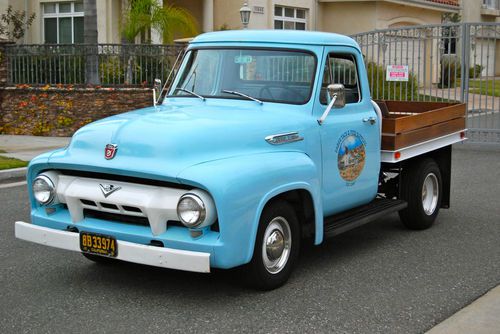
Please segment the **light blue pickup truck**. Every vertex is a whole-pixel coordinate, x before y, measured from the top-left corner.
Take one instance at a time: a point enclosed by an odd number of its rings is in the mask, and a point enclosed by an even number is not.
[[[87,258],[98,263],[120,260],[154,266],[197,272],[210,272],[211,268],[241,267],[250,283],[262,289],[274,289],[287,281],[297,260],[301,243],[320,244],[327,238],[398,211],[404,224],[411,229],[423,229],[432,225],[440,209],[449,207],[451,156],[451,144],[465,139],[463,116],[456,113],[457,105],[432,107],[441,109],[454,108],[454,125],[432,124],[401,137],[398,127],[412,121],[410,117],[400,117],[405,123],[394,123],[393,133],[384,133],[382,119],[399,119],[397,108],[410,108],[408,115],[434,111],[427,104],[399,106],[372,101],[362,54],[356,42],[347,37],[330,33],[283,31],[227,31],[200,35],[189,43],[165,94],[157,88],[154,106],[103,119],[83,127],[75,133],[68,147],[41,155],[31,161],[27,176],[31,205],[31,223],[15,222],[16,238],[50,246],[80,252]],[[388,149],[380,148],[386,140],[396,146]]]

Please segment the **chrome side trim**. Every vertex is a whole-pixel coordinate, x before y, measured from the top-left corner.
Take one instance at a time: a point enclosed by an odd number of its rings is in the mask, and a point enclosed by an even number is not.
[[[298,132],[291,132],[287,133],[271,135],[264,138],[269,144],[274,145],[278,145],[290,143],[300,141],[302,141],[304,138],[300,136]]]

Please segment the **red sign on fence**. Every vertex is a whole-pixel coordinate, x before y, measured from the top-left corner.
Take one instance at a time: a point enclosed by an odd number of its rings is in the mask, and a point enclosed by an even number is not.
[[[408,65],[388,65],[386,71],[386,81],[408,81],[409,77]]]

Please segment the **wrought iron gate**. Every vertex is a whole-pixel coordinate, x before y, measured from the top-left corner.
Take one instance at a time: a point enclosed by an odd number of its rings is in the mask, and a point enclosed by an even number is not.
[[[500,23],[461,23],[453,24],[414,26],[394,29],[379,30],[358,34],[351,36],[358,42],[365,57],[372,96],[376,99],[383,99],[417,101],[460,101],[468,103],[467,127],[470,141],[500,144]],[[386,70],[388,65],[407,65],[409,74],[407,81],[386,81]]]

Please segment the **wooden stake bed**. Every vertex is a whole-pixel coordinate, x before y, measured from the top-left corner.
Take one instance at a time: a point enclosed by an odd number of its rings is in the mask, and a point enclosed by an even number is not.
[[[425,102],[395,101],[376,101],[382,111],[383,116],[382,129],[382,150],[393,151],[397,150],[465,129],[466,104],[460,103]]]

